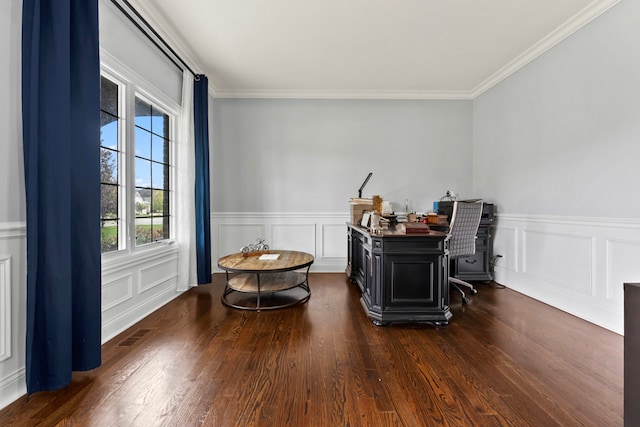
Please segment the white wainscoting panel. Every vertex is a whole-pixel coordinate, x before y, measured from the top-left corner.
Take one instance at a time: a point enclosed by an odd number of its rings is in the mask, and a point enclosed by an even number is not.
[[[26,393],[25,368],[26,300],[26,224],[22,222],[0,222],[0,409],[8,405]]]
[[[227,223],[220,223],[216,224],[212,222],[212,262],[215,266],[219,257],[228,254],[236,253],[240,251],[242,247],[250,243],[255,243],[257,239],[266,237],[264,224],[240,223],[231,222]],[[216,257],[215,254],[221,254]]]
[[[640,282],[640,270],[637,266],[640,259],[640,221],[635,219],[594,218],[498,214],[492,232],[494,236],[494,255],[500,255],[495,264],[495,281],[503,285],[615,332],[623,335],[623,282]]]
[[[10,358],[12,349],[11,340],[12,335],[11,306],[11,288],[12,284],[11,265],[11,255],[0,255],[0,362]]]
[[[159,245],[149,250],[123,256],[103,257],[102,270],[102,343],[109,340],[180,294],[177,290],[178,250],[177,245]]]
[[[640,242],[631,240],[613,239],[606,240],[606,300],[622,305],[624,302],[624,292],[618,283],[640,283]]]
[[[225,255],[238,252],[243,246],[255,242],[258,237],[265,238],[267,244],[273,249],[284,249],[304,251],[312,254],[315,259],[310,271],[323,272],[341,272],[345,270],[347,262],[347,229],[346,224],[350,217],[349,212],[329,213],[311,213],[237,212],[214,212],[211,216],[212,244],[212,257],[213,271],[218,272],[222,271],[217,267],[217,259]]]
[[[347,248],[346,237],[347,229],[344,223],[340,224],[323,224],[320,229],[321,235],[321,246],[322,250],[321,257],[324,259],[336,259],[341,262],[347,259]]]
[[[493,238],[494,254],[501,254],[501,258],[499,260],[500,266],[503,270],[507,270],[516,273],[519,271],[519,261],[518,257],[519,251],[517,250],[519,242],[517,229],[506,226],[492,229]],[[501,250],[496,251],[496,247]]]
[[[524,274],[530,275],[545,282],[569,289],[571,288],[589,295],[593,294],[591,269],[592,263],[593,240],[588,236],[576,236],[523,229],[523,263],[522,270]],[[574,262],[566,263],[566,252],[570,253]]]
[[[107,311],[133,298],[133,276],[131,272],[129,272],[121,276],[109,278],[108,283],[104,278],[102,284],[102,312]]]
[[[177,285],[177,274],[178,268],[177,253],[174,256],[144,267],[139,270],[139,278],[138,282],[139,286],[139,293],[145,292],[157,286],[171,282]]]
[[[272,240],[270,244],[270,249],[291,250],[300,251],[310,253],[314,253],[316,248],[316,226],[313,222],[308,224],[272,224],[271,229]]]

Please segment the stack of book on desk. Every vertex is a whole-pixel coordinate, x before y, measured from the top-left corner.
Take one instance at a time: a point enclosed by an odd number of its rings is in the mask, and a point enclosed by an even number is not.
[[[399,224],[400,230],[407,234],[422,233],[427,233],[431,230],[427,223],[419,222],[404,222]]]

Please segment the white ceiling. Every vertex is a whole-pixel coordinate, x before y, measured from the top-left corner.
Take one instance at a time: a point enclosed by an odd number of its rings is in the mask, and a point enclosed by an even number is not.
[[[429,99],[470,99],[480,94],[605,11],[620,0],[262,0],[131,0],[130,2],[195,70],[208,75],[211,92],[220,97],[406,98]]]

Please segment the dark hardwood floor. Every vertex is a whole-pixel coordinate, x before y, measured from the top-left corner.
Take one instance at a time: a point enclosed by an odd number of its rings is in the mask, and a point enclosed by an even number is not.
[[[412,325],[373,326],[360,307],[357,287],[347,281],[344,274],[311,274],[311,299],[305,304],[278,311],[254,313],[225,308],[220,301],[225,276],[215,274],[213,284],[192,289],[103,346],[103,365],[94,371],[74,374],[73,383],[62,391],[37,393],[20,399],[0,412],[0,425],[33,426],[362,426],[623,426],[623,337],[514,292],[482,284],[468,306],[461,305],[459,295],[452,294],[452,320],[448,326]]]

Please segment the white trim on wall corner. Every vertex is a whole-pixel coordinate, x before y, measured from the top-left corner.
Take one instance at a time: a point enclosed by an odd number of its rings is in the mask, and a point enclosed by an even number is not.
[[[504,66],[475,88],[469,94],[469,98],[474,99],[479,96],[529,63],[580,29],[620,2],[622,0],[595,0],[577,14],[558,27],[517,57]]]

